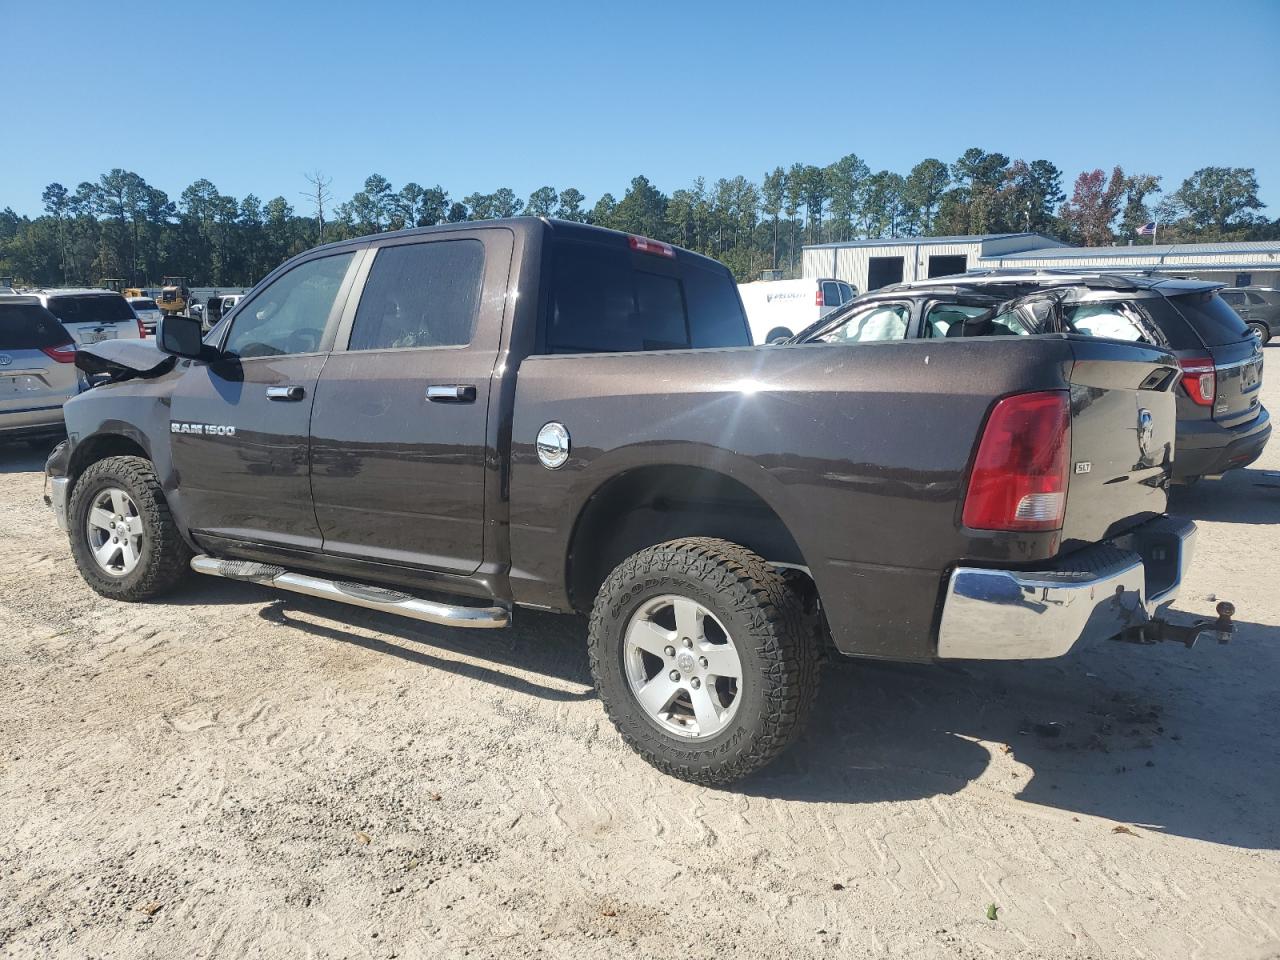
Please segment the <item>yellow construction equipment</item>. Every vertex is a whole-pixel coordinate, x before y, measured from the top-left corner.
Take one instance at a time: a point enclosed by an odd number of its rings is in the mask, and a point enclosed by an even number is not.
[[[191,296],[185,277],[163,277],[160,296],[156,298],[157,307],[166,315],[173,315],[186,313],[190,304]]]

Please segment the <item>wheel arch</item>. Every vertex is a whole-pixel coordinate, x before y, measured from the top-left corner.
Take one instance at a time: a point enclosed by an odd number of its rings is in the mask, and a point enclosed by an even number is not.
[[[807,564],[796,540],[778,513],[762,495],[742,481],[711,467],[673,463],[637,466],[604,479],[580,507],[570,535],[565,562],[565,586],[573,609],[588,613],[601,584],[622,560],[641,550],[674,539],[686,537],[713,537],[742,545],[770,562],[807,570]]]
[[[107,431],[96,433],[75,444],[68,461],[67,476],[70,481],[68,495],[73,491],[79,478],[92,464],[113,456],[138,456],[152,462],[152,457],[144,438],[131,429],[116,431]]]

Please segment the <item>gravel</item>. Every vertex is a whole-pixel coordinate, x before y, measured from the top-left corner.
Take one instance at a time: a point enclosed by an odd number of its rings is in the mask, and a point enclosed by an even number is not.
[[[1185,616],[1210,614],[1217,598],[1236,602],[1240,629],[1230,646],[1099,646],[1054,662],[912,666],[846,661],[831,665],[807,737],[769,769],[729,790],[704,789],[661,776],[623,746],[589,687],[583,621],[519,611],[513,630],[469,632],[438,628],[223,580],[196,577],[166,602],[133,606],[97,598],[76,575],[66,543],[40,499],[42,454],[0,445],[0,500],[6,516],[0,559],[0,957],[212,957],[791,957],[1259,958],[1280,957],[1280,592],[1273,587],[1280,539],[1279,443],[1254,467],[1177,493],[1172,509],[1201,523],[1198,557],[1177,609]],[[1280,379],[1266,393],[1280,410]]]

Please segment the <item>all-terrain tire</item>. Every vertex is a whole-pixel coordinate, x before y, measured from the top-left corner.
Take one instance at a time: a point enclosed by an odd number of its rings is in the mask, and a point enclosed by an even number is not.
[[[181,535],[174,521],[151,463],[140,456],[115,456],[98,461],[86,469],[75,483],[68,512],[72,554],[81,576],[98,594],[121,601],[141,601],[159,596],[171,590],[189,574],[192,551]],[[94,558],[87,528],[88,515],[96,497],[109,488],[123,489],[136,504],[143,531],[136,567],[119,576],[106,573]]]
[[[625,741],[652,765],[674,777],[706,785],[729,784],[769,764],[800,735],[818,693],[820,654],[810,616],[806,616],[801,595],[758,555],[737,544],[713,538],[688,538],[670,541],[636,553],[619,565],[600,587],[590,619],[588,646],[591,671],[605,710]],[[742,678],[736,694],[742,699],[726,726],[713,736],[692,738],[668,731],[640,704],[629,680],[625,661],[627,625],[646,602],[668,595],[691,599],[715,616],[731,638],[741,662]]]

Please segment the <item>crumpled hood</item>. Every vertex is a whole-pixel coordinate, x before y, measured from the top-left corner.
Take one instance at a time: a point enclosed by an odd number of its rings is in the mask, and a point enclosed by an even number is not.
[[[176,358],[159,350],[154,338],[141,339],[115,339],[82,346],[76,352],[75,365],[91,377],[107,375],[110,382],[136,378],[150,378],[160,376],[172,369]]]

